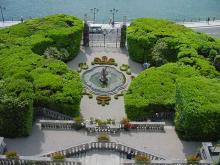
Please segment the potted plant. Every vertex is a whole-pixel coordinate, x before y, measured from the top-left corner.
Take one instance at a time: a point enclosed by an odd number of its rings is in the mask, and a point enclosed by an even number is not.
[[[99,134],[97,138],[98,140],[98,142],[109,142],[110,140],[110,138],[108,134],[106,133],[103,133]]]
[[[64,161],[65,160],[65,156],[63,154],[59,153],[55,153],[52,157],[53,161]]]
[[[20,157],[18,156],[16,151],[8,151],[5,153],[6,157],[6,158],[11,159],[18,159]]]
[[[150,162],[150,158],[149,157],[145,155],[137,154],[135,157],[135,162],[138,164],[149,164]]]
[[[129,119],[127,118],[123,118],[120,123],[121,123],[123,128],[127,131],[129,130],[130,126]]]
[[[187,163],[191,164],[195,164],[200,163],[198,162],[202,159],[201,158],[199,154],[195,155],[189,155],[186,157],[187,161]]]
[[[74,118],[75,123],[74,128],[77,130],[81,130],[79,129],[83,128],[83,118],[80,116]]]

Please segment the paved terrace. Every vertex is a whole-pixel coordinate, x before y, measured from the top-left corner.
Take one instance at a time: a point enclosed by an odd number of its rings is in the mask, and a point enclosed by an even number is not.
[[[40,130],[38,124],[34,125],[32,134],[26,138],[20,138],[10,139],[6,138],[5,141],[7,145],[7,150],[13,150],[17,151],[19,155],[27,156],[36,155],[47,153],[52,151],[56,151],[60,150],[83,143],[94,141],[96,141],[96,136],[88,136],[86,131],[64,131],[44,130]],[[111,136],[111,141],[120,142],[129,146],[137,148],[147,148],[154,151],[154,152],[164,156],[171,159],[184,159],[185,154],[193,153],[199,150],[201,143],[199,142],[188,142],[179,140],[175,132],[174,127],[170,126],[165,126],[165,133],[145,132],[129,132],[121,133],[120,136],[114,135],[116,136]]]

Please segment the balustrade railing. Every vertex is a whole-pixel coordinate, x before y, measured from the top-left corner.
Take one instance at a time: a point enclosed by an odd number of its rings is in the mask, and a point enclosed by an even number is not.
[[[89,133],[98,132],[115,133],[113,134],[123,131],[125,127],[125,125],[117,123],[113,124],[99,125],[88,122],[86,123],[82,123],[82,126],[86,126],[85,127],[88,132]],[[154,132],[164,132],[165,122],[129,122],[129,124],[128,129],[133,130],[147,131]],[[39,122],[41,126],[42,129],[56,129],[69,130],[73,130],[76,123],[72,120],[40,120]]]
[[[144,130],[157,132],[164,131],[165,123],[166,122],[129,122],[130,126],[131,129]]]
[[[73,130],[75,125],[75,121],[71,120],[39,120],[39,122],[42,130],[43,129],[52,129],[67,130]]]
[[[0,164],[3,165],[23,165],[32,164],[37,165],[35,164],[52,165],[82,165],[81,161],[79,159],[73,158],[66,158],[62,161],[58,161],[52,160],[52,158],[47,157],[31,156],[20,156],[16,159],[9,159],[4,155],[0,155]]]
[[[146,163],[146,164],[157,165],[196,165],[194,164],[199,165],[210,165],[214,163],[211,161],[203,160],[196,162],[187,162],[187,160],[151,160],[150,163]],[[136,160],[127,160],[122,163],[120,164],[123,165],[140,165],[134,161]]]
[[[39,117],[43,117],[56,120],[73,120],[73,118],[71,117],[58,112],[56,112],[47,108],[40,107],[36,107],[38,108],[35,108],[36,115]]]
[[[49,153],[43,155],[41,156],[47,157],[51,157],[56,153],[58,153],[66,156],[67,157],[77,154],[85,152],[92,150],[114,150],[117,152],[124,153],[126,154],[133,153],[133,155],[141,154],[147,156],[152,160],[163,160],[167,159],[163,156],[148,152],[147,151],[143,149],[139,149],[132,147],[127,146],[123,144],[114,142],[92,142],[90,143],[86,143],[78,145],[73,147],[58,151]]]

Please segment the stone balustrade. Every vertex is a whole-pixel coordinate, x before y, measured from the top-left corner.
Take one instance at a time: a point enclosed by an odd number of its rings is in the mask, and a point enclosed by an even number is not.
[[[31,156],[19,156],[19,158],[15,159],[9,159],[4,155],[0,155],[0,165],[27,165],[29,163],[34,163],[32,164],[38,163],[36,164],[53,165],[82,165],[81,161],[79,159],[73,158],[65,158],[65,160],[63,161],[56,161],[52,160],[52,158],[47,157]]]
[[[49,153],[43,155],[41,156],[51,157],[54,155],[52,154],[58,153],[66,156],[67,157],[77,154],[85,152],[92,150],[114,150],[114,151],[127,154],[132,152],[134,155],[141,154],[147,156],[152,160],[163,160],[167,159],[163,156],[153,153],[147,152],[147,150],[143,149],[139,149],[132,147],[127,146],[123,144],[114,142],[92,142],[90,143],[86,143],[78,145],[73,147],[58,151]]]
[[[185,160],[151,160],[150,163],[152,165],[196,165],[194,164],[199,165],[210,165],[214,163],[212,161],[202,160],[198,162],[191,162],[193,163],[188,162]],[[140,165],[134,161],[136,160],[127,160],[123,162],[122,165]]]
[[[116,134],[114,133],[119,133],[124,130],[124,125],[119,123],[102,125],[92,124],[89,122],[85,123],[82,123],[82,126],[86,126],[85,127],[88,132],[88,133],[101,132],[111,133]],[[164,131],[165,123],[166,122],[129,122],[129,129],[132,130],[148,131],[153,132],[160,132]],[[72,120],[40,120],[39,122],[41,126],[42,129],[52,129],[73,130],[74,128],[75,122]]]
[[[86,123],[85,128],[86,126],[86,130],[89,132],[87,133],[102,132],[111,133],[115,134],[116,133],[120,133],[121,128],[121,124],[109,124],[101,126],[94,124]]]
[[[71,120],[39,120],[40,126],[41,124],[41,129],[52,129],[67,130],[72,130],[74,129],[75,121]]]
[[[203,141],[202,146],[200,149],[200,154],[202,158],[202,159],[207,160],[212,160],[212,158],[210,154],[209,148],[212,147],[212,143],[208,142],[204,142]]]
[[[128,126],[132,129],[143,130],[157,132],[164,131],[165,123],[166,122],[129,122],[130,126]]]
[[[35,110],[37,116],[39,117],[43,117],[55,120],[72,120],[73,118],[69,116],[63,114],[49,109],[47,108],[40,107],[36,107]]]

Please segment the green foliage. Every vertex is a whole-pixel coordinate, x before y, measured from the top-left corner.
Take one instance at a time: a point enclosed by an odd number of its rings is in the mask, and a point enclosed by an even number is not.
[[[220,115],[220,105],[219,101],[220,97],[220,83],[219,79],[210,79],[199,77],[192,77],[194,78],[182,79],[178,79],[177,83],[176,94],[176,109],[175,124],[177,132],[181,137],[185,139],[196,140],[216,140],[220,138],[220,121],[219,123]]]
[[[138,153],[135,157],[135,160],[137,164],[146,164],[150,163],[150,159],[151,160],[148,156],[139,154]]]
[[[128,29],[128,47],[130,58],[140,63],[147,62],[159,68],[151,68],[144,71],[137,77],[133,80],[125,97],[125,106],[127,115],[130,119],[135,120],[141,117],[148,117],[159,111],[164,111],[177,110],[175,122],[177,131],[181,138],[199,140],[209,140],[218,139],[220,136],[219,132],[220,124],[218,120],[220,117],[219,96],[219,89],[220,65],[220,40],[203,33],[195,32],[190,29],[166,20],[158,20],[146,18],[140,18],[132,22]],[[165,63],[176,62],[176,64],[167,64]]]
[[[197,33],[181,25],[178,25],[173,22],[168,21],[164,20],[161,20],[146,18],[135,19],[128,28],[128,48],[130,57],[134,60],[141,63],[148,62],[153,66],[159,66],[169,62],[175,62],[183,58],[187,57],[187,61],[185,58],[184,62],[190,62],[190,58],[200,58],[204,57],[207,58],[213,62],[214,58],[218,53],[220,49],[220,40],[214,38],[210,36],[206,35],[202,33]],[[195,65],[197,63],[191,63],[191,65]],[[211,65],[209,62],[207,65]]]
[[[214,60],[214,64],[217,70],[220,71],[220,55],[216,55],[216,56]]]
[[[6,158],[10,159],[14,159],[18,158],[17,152],[15,151],[8,151],[5,153],[6,157]]]
[[[56,161],[64,161],[65,157],[65,156],[59,153],[55,153],[52,157],[53,160]]]
[[[79,115],[79,106],[82,94],[83,87],[78,73],[67,68],[67,66],[62,62],[71,59],[77,54],[79,50],[83,26],[81,21],[75,17],[60,14],[37,19],[33,19],[11,27],[0,30],[0,79],[1,83],[0,96],[0,135],[7,137],[26,136],[31,132],[33,113],[33,106],[43,106],[68,115],[75,116]]]
[[[158,68],[151,68],[146,70],[141,73],[132,81],[130,86],[125,96],[125,106],[127,115],[129,119],[134,120],[140,119],[142,117],[149,117],[157,112],[164,111],[173,111],[175,106],[175,102],[176,88],[175,83],[177,78],[182,77],[190,77],[194,76],[199,75],[198,71],[191,67],[175,63],[171,63],[162,66]]]
[[[0,135],[6,137],[26,136],[30,134],[32,126],[33,110],[33,88],[32,84],[24,80],[9,79],[5,79],[5,80],[0,82]]]
[[[100,133],[97,138],[98,140],[98,142],[109,142],[110,140],[110,138],[108,134],[106,133]]]
[[[185,158],[188,160],[186,161],[190,163],[191,162],[197,162],[201,160],[201,157],[196,155],[189,155]]]

